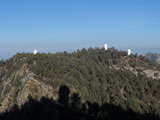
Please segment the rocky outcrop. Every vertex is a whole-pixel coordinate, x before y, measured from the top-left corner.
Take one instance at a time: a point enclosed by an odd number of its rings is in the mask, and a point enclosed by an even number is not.
[[[124,68],[131,71],[132,72],[137,76],[140,72],[140,74],[145,74],[146,77],[156,80],[160,80],[160,71],[151,69],[147,69],[142,67],[136,67],[134,68],[129,66],[125,66]]]
[[[54,89],[49,85],[44,84],[44,82],[34,79],[34,74],[27,69],[26,69],[24,65],[20,70],[15,73],[14,73],[11,75],[13,79],[11,79],[3,80],[2,85],[3,83],[4,88],[3,86],[1,93],[0,94],[1,102],[0,102],[2,105],[0,108],[0,112],[1,112],[7,109],[12,107],[13,104],[18,104],[19,106],[25,103],[29,96],[32,96],[33,98],[38,100],[43,96],[50,98],[57,99],[58,97],[58,88],[56,89]],[[21,79],[17,79],[18,75],[20,78]],[[12,84],[14,83],[15,85]]]

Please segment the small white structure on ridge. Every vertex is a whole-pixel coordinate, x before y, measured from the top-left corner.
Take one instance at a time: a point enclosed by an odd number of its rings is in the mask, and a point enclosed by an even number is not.
[[[36,50],[34,50],[33,53],[35,55],[39,52]]]
[[[128,56],[132,55],[131,54],[131,49],[128,49]]]
[[[108,45],[106,44],[104,44],[104,49],[107,50],[108,50]]]

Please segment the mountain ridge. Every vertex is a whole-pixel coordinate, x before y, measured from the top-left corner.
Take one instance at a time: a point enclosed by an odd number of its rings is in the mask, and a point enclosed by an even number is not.
[[[158,116],[160,113],[160,95],[159,97],[160,91],[159,92],[160,84],[160,68],[158,65],[152,64],[149,60],[142,56],[132,55],[127,57],[127,52],[123,51],[119,51],[113,48],[106,51],[104,49],[96,48],[89,48],[88,50],[84,49],[80,51],[69,53],[66,52],[53,54],[36,54],[38,55],[19,53],[13,57],[6,61],[0,61],[0,102],[2,105],[0,110],[4,111],[12,107],[13,104],[18,104],[20,107],[26,100],[27,102],[27,97],[31,95],[34,99],[39,99],[44,96],[50,98],[57,99],[57,93],[60,85],[66,84],[71,90],[71,93],[75,92],[82,97],[82,102],[87,101],[96,102],[100,104],[107,103],[111,103],[120,106],[124,109],[128,109],[129,108],[136,112],[143,113],[150,113],[155,112]]]

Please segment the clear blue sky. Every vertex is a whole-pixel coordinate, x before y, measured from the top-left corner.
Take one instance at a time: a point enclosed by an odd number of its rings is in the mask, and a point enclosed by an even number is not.
[[[77,49],[92,47],[103,47],[103,44],[106,43],[110,46],[115,46],[116,48],[125,50],[131,48],[135,52],[142,53],[151,51],[152,52],[160,52],[160,0],[0,0],[0,59],[3,58],[4,59],[9,57],[13,55],[17,52],[31,52],[35,49],[37,49],[41,52],[45,52],[68,51],[73,51]]]

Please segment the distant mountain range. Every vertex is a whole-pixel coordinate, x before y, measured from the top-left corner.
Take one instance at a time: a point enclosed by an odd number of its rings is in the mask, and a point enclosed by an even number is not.
[[[160,64],[160,53],[149,53],[145,54],[145,57],[149,59],[150,61],[151,59],[151,62],[156,64]]]

